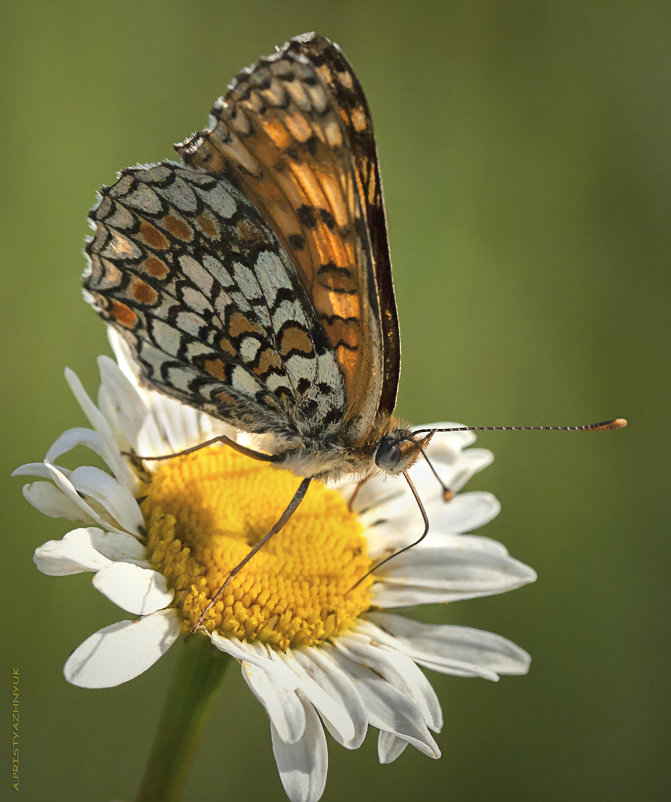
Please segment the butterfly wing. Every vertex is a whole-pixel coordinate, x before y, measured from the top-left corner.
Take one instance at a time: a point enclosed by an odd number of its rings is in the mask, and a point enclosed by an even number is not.
[[[345,410],[344,384],[332,350],[286,252],[252,203],[224,178],[169,163],[123,170],[116,184],[101,191],[101,201],[90,215],[96,232],[86,247],[90,262],[84,278],[87,296],[104,319],[120,331],[130,345],[146,383],[172,397],[206,411],[248,431],[275,434],[284,440],[327,433],[339,427]]]
[[[399,372],[399,337],[386,233],[385,217],[370,115],[361,87],[338,47],[323,37],[310,35],[294,39],[278,52],[243,71],[214,106],[210,126],[177,148],[185,163],[230,178],[259,209],[290,256],[335,355],[344,380],[347,407],[343,427],[350,442],[365,440],[379,412],[391,413],[395,403]]]
[[[357,189],[366,220],[378,299],[380,305],[383,341],[383,382],[379,405],[380,410],[391,414],[395,407],[400,375],[400,333],[394,291],[382,186],[371,115],[363,90],[353,70],[338,45],[322,35],[312,33],[296,37],[288,43],[288,49],[306,56],[315,67],[320,78],[329,88],[336,102],[342,122],[347,130]]]

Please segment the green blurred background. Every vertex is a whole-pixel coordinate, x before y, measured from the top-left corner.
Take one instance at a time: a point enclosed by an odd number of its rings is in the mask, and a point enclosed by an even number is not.
[[[95,356],[108,350],[102,323],[80,299],[81,249],[95,190],[123,166],[171,157],[171,145],[205,124],[209,107],[238,70],[293,35],[315,28],[339,42],[356,69],[372,107],[385,187],[404,351],[399,412],[417,423],[448,418],[474,424],[580,423],[625,414],[631,428],[610,434],[488,434],[478,441],[496,452],[496,462],[471,485],[497,494],[504,511],[485,531],[538,571],[539,582],[513,594],[442,608],[440,619],[498,631],[531,651],[534,660],[528,678],[505,678],[498,684],[432,675],[446,713],[439,762],[409,750],[393,766],[377,766],[374,736],[355,754],[331,744],[326,800],[660,800],[670,798],[668,672],[669,538],[663,494],[668,491],[669,289],[671,5],[653,2],[302,2],[28,2],[5,8],[3,27],[3,340],[3,468],[5,523],[5,705],[10,708],[10,667],[21,668],[21,793],[12,799],[132,800],[142,771],[176,653],[124,688],[92,692],[67,686],[60,669],[70,650],[97,629],[125,616],[91,588],[89,575],[59,580],[39,575],[30,561],[35,546],[66,531],[67,522],[43,518],[22,500],[19,481],[6,478],[15,465],[40,458],[62,429],[85,423],[62,378],[65,364],[76,370],[92,393],[97,386]],[[282,800],[265,715],[235,670],[230,670],[187,788],[186,799]]]

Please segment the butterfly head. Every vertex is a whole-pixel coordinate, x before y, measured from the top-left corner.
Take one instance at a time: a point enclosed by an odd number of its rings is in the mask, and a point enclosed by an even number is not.
[[[385,473],[393,475],[399,474],[407,470],[421,455],[433,436],[433,432],[420,436],[415,435],[411,430],[404,428],[396,428],[381,437],[376,444],[373,454],[373,459],[377,467]]]

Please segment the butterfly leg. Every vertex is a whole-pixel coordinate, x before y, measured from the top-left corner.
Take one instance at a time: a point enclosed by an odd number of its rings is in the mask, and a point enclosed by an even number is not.
[[[347,592],[349,593],[371,574],[392,559],[407,551],[420,543],[427,535],[429,531],[429,520],[425,508],[415,487],[407,471],[403,471],[402,474],[407,483],[414,498],[417,504],[424,523],[424,528],[422,534],[416,540],[402,548],[394,552],[372,566]],[[445,496],[445,501],[451,500]]]
[[[248,457],[262,461],[271,462],[278,461],[281,457],[274,455],[269,455],[246,447],[238,443],[225,435],[220,435],[186,449],[175,452],[158,456],[140,456],[130,452],[122,452],[123,456],[128,456],[135,459],[144,461],[168,459],[189,454],[216,443],[221,443]]]
[[[371,478],[372,474],[370,474],[358,482],[348,502],[348,511],[353,513],[353,506],[356,499],[362,486]]]
[[[294,495],[286,508],[278,520],[271,528],[254,546],[243,559],[231,570],[226,579],[205,608],[194,625],[192,631],[195,632],[201,624],[207,614],[221,596],[230,581],[255,555],[271,538],[274,535],[281,530],[296,510],[306,494],[311,478],[303,478]]]

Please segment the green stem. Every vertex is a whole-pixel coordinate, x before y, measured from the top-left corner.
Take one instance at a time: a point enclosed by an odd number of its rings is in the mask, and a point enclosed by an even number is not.
[[[163,711],[141,785],[135,802],[178,802],[203,733],[204,728],[230,658],[223,654],[216,652],[210,641],[202,637],[192,637],[181,649],[180,657],[168,691]]]

